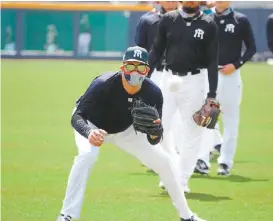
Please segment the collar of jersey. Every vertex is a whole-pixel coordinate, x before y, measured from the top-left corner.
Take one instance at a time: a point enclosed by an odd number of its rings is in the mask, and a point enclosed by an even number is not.
[[[182,10],[182,7],[179,7],[178,11],[179,13],[182,17],[182,18],[187,19],[193,20],[192,21],[197,19],[203,15],[203,12],[201,11],[196,12],[193,16],[190,16]]]
[[[215,15],[219,17],[223,16],[227,16],[231,14],[232,12],[233,14],[233,9],[230,7],[228,8],[224,11],[221,13],[217,13],[216,8],[215,11]]]

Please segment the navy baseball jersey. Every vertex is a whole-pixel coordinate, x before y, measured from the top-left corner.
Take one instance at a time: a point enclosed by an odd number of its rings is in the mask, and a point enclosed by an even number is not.
[[[267,24],[267,38],[268,46],[272,53],[273,53],[273,14],[271,14],[268,19]]]
[[[230,9],[228,14],[218,14],[216,13],[212,16],[218,27],[219,35],[219,65],[224,65],[232,63],[237,69],[243,65],[246,62],[251,59],[256,52],[256,48],[255,41],[252,29],[250,23],[245,15]],[[243,41],[246,47],[246,50],[242,56],[241,55],[243,45]]]
[[[100,129],[104,129],[109,134],[115,134],[124,131],[132,125],[131,108],[136,100],[140,100],[149,105],[156,107],[161,119],[162,115],[163,96],[160,89],[150,80],[146,78],[143,82],[140,91],[133,95],[129,95],[122,85],[122,75],[120,72],[112,73],[106,73],[94,79],[83,96],[77,101],[77,108],[72,117],[72,125],[76,131],[80,133],[84,137],[88,138],[91,127],[87,124],[87,120]]]
[[[158,33],[149,56],[149,64],[152,71],[153,69],[165,51],[166,68],[176,72],[185,72],[194,71],[198,69],[206,68],[208,71],[210,90],[208,97],[216,97],[216,92],[218,80],[218,73],[217,69],[218,61],[218,32],[216,24],[209,16],[199,12],[193,17],[184,18],[179,9],[164,14],[159,23],[158,28]]]
[[[159,21],[161,18],[166,12],[162,6],[160,12],[149,12],[142,16],[137,26],[135,39],[136,45],[137,45],[144,48],[149,52],[151,49],[154,41],[156,37],[158,26]],[[158,71],[162,71],[164,67],[165,63],[164,56],[162,56],[160,60],[155,67]],[[151,72],[148,76],[149,78],[150,76]]]
[[[137,45],[144,48],[149,52],[150,51],[155,37],[157,33],[157,26],[160,19],[161,18],[164,11],[160,11],[162,12],[149,12],[145,14],[142,16],[141,17],[137,25],[135,39],[136,46]]]

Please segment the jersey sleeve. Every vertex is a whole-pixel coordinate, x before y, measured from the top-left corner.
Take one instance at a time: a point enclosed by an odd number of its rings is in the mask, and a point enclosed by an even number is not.
[[[96,110],[98,109],[98,105],[102,105],[104,101],[105,97],[105,83],[98,79],[93,81],[86,91],[84,95],[82,96],[78,102],[76,109],[73,115],[72,114],[71,123],[72,127],[79,133],[87,139],[89,134],[92,129],[92,127],[87,123],[88,115],[91,111]]]
[[[243,64],[250,60],[252,57],[256,52],[256,47],[254,35],[250,24],[246,16],[241,18],[241,22],[243,33],[243,40],[245,44],[246,48],[246,50],[240,59],[234,63],[234,65],[236,69],[240,68]]]
[[[207,66],[208,71],[209,91],[208,95],[207,96],[211,98],[215,98],[216,97],[216,93],[218,82],[218,72],[217,68],[218,62],[218,52],[219,48],[218,39],[218,29],[216,24],[214,23],[216,22],[211,22],[209,31],[210,35],[210,36],[207,48],[208,64],[208,68]]]

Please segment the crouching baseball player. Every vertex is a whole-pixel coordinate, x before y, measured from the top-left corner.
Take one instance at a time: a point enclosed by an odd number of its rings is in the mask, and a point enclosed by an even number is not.
[[[144,48],[138,47],[131,47],[127,49],[123,58],[123,63],[119,72],[106,73],[94,79],[94,80],[77,103],[77,106],[73,114],[71,122],[75,132],[75,139],[78,150],[78,154],[75,158],[69,177],[65,196],[60,214],[57,221],[69,221],[79,218],[82,206],[86,184],[91,170],[94,165],[99,153],[100,146],[105,142],[109,142],[116,145],[128,153],[139,159],[143,164],[152,169],[159,175],[165,184],[167,190],[180,216],[182,221],[196,221],[201,220],[193,215],[188,206],[183,192],[180,187],[178,179],[175,175],[173,165],[167,154],[155,145],[159,143],[162,138],[163,129],[161,122],[163,99],[161,91],[153,82],[145,77],[149,71],[148,62],[148,53]]]

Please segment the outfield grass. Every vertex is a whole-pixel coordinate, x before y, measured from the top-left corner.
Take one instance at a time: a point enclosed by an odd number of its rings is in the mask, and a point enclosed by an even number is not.
[[[24,60],[18,61],[2,60],[2,187],[1,191],[2,199],[2,221],[54,221],[60,209],[66,186],[67,178],[76,150],[73,134],[70,124],[70,116],[76,100],[85,90],[94,76],[104,71],[119,69],[119,63],[115,62],[53,61],[42,61]],[[242,104],[240,134],[238,150],[236,156],[234,169],[231,176],[227,178],[221,178],[216,175],[216,166],[214,162],[210,177],[205,177],[194,175],[190,183],[192,193],[187,196],[191,209],[209,221],[273,221],[273,68],[264,64],[249,64],[243,68],[242,72],[244,84],[244,92]],[[157,187],[158,177],[146,171],[137,160],[113,146],[104,145],[101,150],[100,158],[93,171],[87,190],[82,215],[80,221],[179,221],[178,217],[168,196]]]

